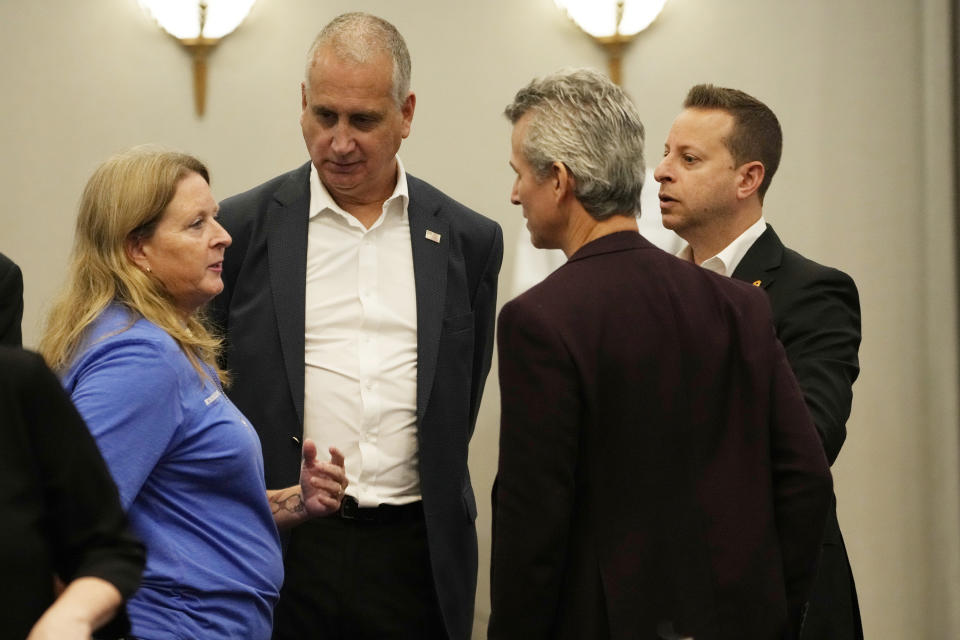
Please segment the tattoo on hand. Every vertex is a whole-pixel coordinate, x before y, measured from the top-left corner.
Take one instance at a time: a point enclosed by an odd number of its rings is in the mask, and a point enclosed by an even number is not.
[[[297,493],[284,498],[278,494],[271,498],[271,510],[273,514],[277,514],[282,510],[297,514],[303,512],[305,508],[301,495]]]

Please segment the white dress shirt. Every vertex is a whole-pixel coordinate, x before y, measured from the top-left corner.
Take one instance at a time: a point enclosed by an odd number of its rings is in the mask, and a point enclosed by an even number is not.
[[[754,224],[749,227],[739,236],[718,254],[703,261],[699,266],[724,276],[731,276],[748,250],[763,233],[767,226],[764,218],[762,215]],[[675,254],[682,259],[692,262],[693,258],[692,250],[688,243],[686,244]]]
[[[363,506],[409,503],[420,499],[416,413],[417,357],[417,314],[413,263],[408,214],[409,199],[405,172],[398,158],[398,177],[395,191],[385,202],[380,216],[369,229],[337,205],[322,184],[315,167],[311,167],[305,303],[305,376],[304,435],[315,440],[324,459],[328,445],[335,445],[344,453],[349,493]]]

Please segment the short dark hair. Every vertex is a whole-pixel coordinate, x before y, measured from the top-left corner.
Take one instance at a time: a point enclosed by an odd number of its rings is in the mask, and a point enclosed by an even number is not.
[[[782,149],[782,131],[778,119],[768,106],[743,91],[706,84],[699,84],[690,89],[684,102],[684,108],[703,109],[720,109],[730,114],[734,121],[731,134],[724,142],[738,166],[751,161],[761,161],[765,170],[764,178],[757,192],[761,202],[779,165]]]

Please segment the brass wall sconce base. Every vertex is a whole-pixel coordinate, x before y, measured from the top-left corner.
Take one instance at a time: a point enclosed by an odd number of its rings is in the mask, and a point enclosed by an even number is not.
[[[198,116],[203,116],[205,111],[205,105],[207,74],[207,58],[209,53],[219,42],[220,38],[191,38],[177,39],[180,43],[190,51],[193,58],[194,92],[195,111]]]

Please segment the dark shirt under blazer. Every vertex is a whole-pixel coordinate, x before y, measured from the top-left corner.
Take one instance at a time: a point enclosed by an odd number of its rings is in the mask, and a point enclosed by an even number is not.
[[[449,635],[454,640],[470,638],[477,574],[476,504],[467,466],[468,449],[492,355],[497,278],[504,251],[500,226],[453,200],[430,185],[408,174],[409,215],[417,305],[417,420],[420,479],[431,564],[439,603]],[[221,203],[220,220],[234,240],[226,252],[223,275],[225,290],[212,302],[213,321],[225,330],[227,342],[225,363],[234,379],[228,395],[256,427],[262,443],[267,487],[272,490],[297,483],[303,425],[305,296],[310,163]],[[439,243],[425,236],[428,230],[439,236]]]
[[[783,350],[774,335],[768,301],[757,289],[707,271],[661,251],[633,231],[610,234],[584,246],[546,280],[504,306],[499,320],[498,345],[502,411],[499,470],[494,492],[491,638],[677,638],[690,635],[700,640],[788,637],[797,627],[813,579],[832,486],[827,462]]]

